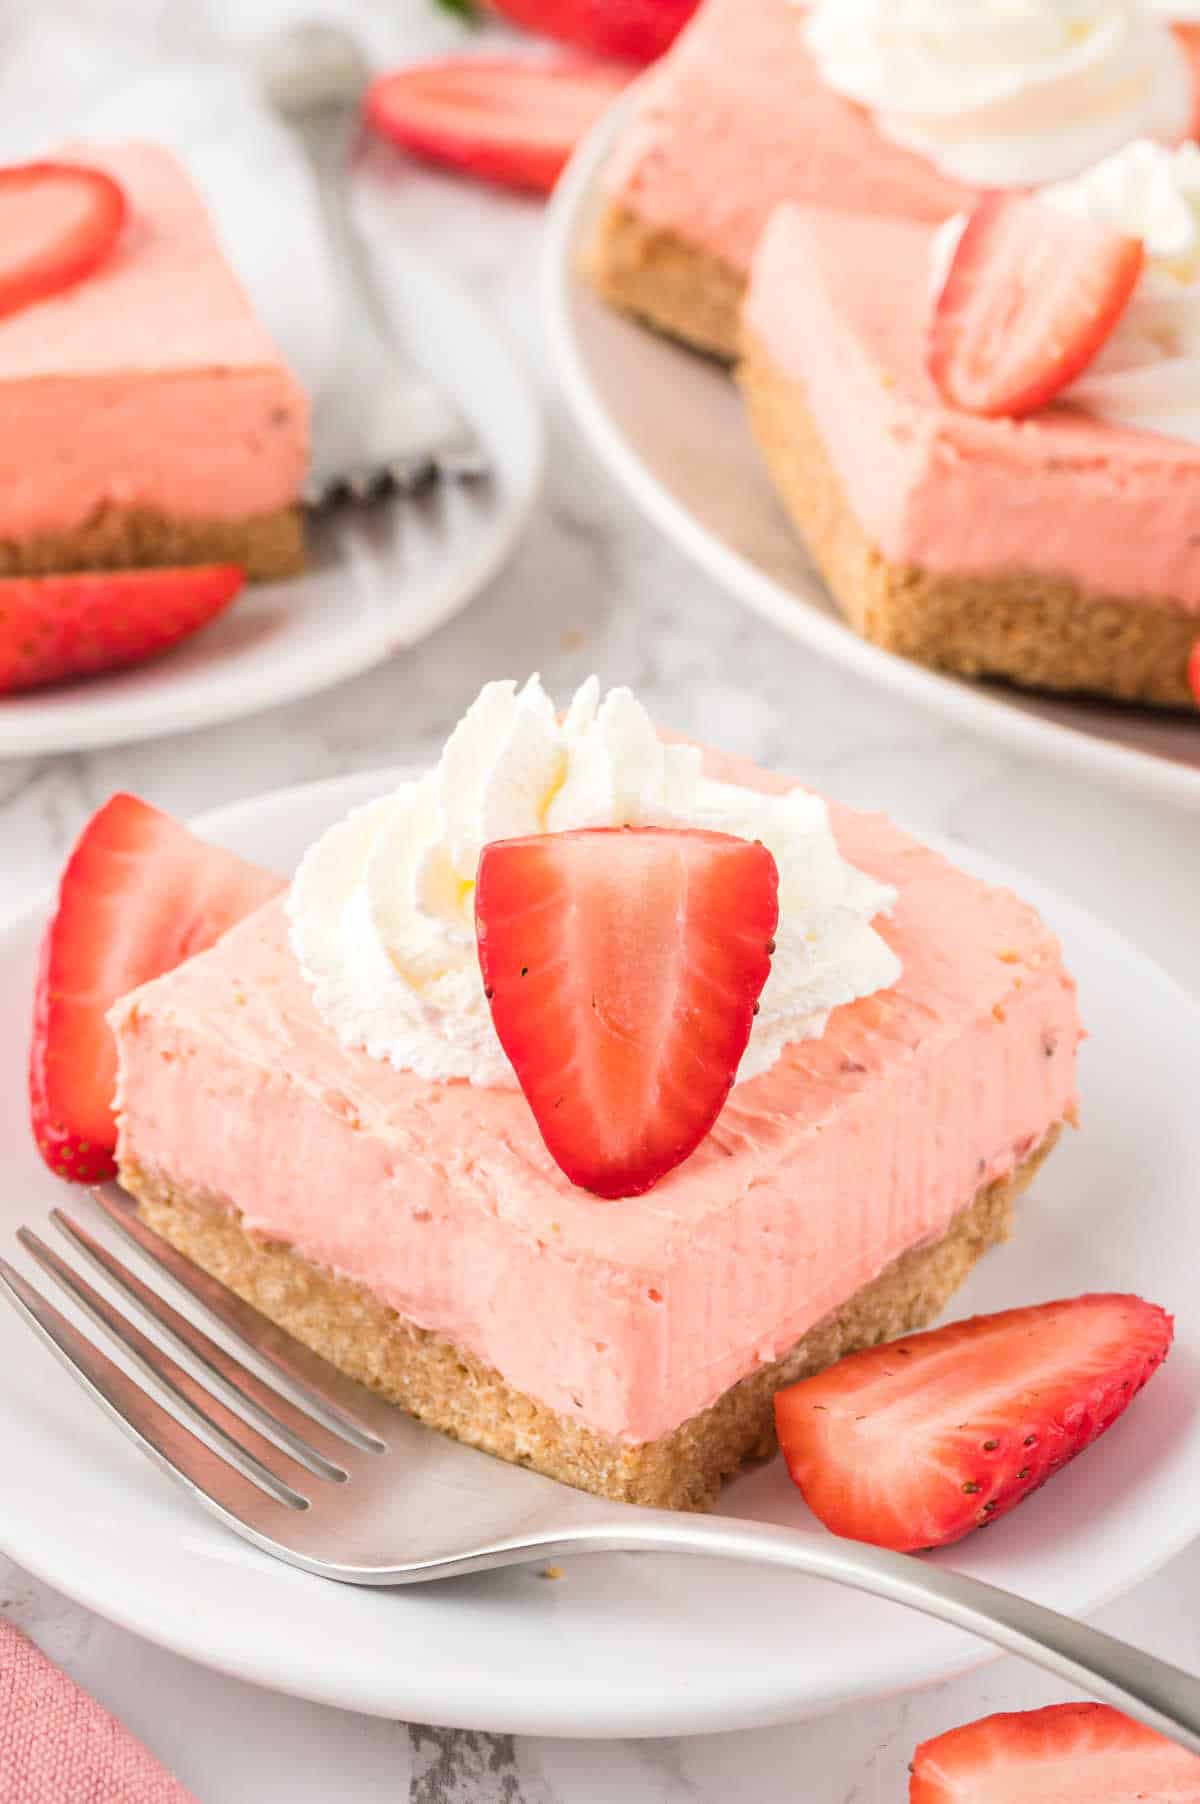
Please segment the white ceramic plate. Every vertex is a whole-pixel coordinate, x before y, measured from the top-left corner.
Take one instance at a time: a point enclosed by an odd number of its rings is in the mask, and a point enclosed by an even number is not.
[[[775,496],[749,433],[735,387],[721,367],[627,320],[597,301],[580,272],[580,257],[599,207],[599,172],[630,102],[622,100],[580,150],[555,192],[544,251],[543,306],[550,353],[574,416],[601,459],[643,512],[732,596],[794,638],[884,688],[1042,759],[1075,766],[1148,797],[1200,803],[1200,719],[1026,694],[999,684],[972,683],[930,671],[864,642],[843,622]]]
[[[769,1724],[929,1682],[982,1659],[980,1644],[897,1608],[800,1579],[653,1556],[578,1558],[558,1584],[525,1570],[390,1594],[337,1586],[281,1566],[225,1532],[111,1428],[13,1312],[0,1306],[0,1544],[14,1560],[86,1605],[153,1641],[231,1674],[320,1701],[386,1716],[508,1732],[585,1737],[685,1733]],[[1091,1032],[1082,1062],[1083,1133],[1068,1136],[1021,1207],[1016,1238],[983,1261],[956,1305],[963,1313],[1099,1289],[1137,1289],[1178,1313],[1178,1344],[1161,1377],[1110,1435],[1013,1516],[951,1552],[950,1563],[1079,1616],[1135,1583],[1200,1531],[1200,1320],[1192,1264],[1200,1126],[1193,1086],[1199,1011],[1180,989],[1135,948],[1038,883],[959,850],[962,861],[1037,901],[1064,939]],[[0,1052],[0,1251],[35,1274],[13,1235],[73,1196],[43,1169],[28,1137],[25,1102],[25,1013],[42,913],[37,909],[0,932],[0,993],[14,1000]],[[206,817],[201,832],[286,871],[319,830],[388,784],[379,773],[281,793]],[[807,1515],[778,1461],[727,1489],[723,1507],[735,1513],[800,1523]]]
[[[462,608],[494,575],[515,545],[540,489],[544,454],[541,415],[528,381],[483,310],[433,260],[406,247],[414,241],[412,202],[430,179],[414,168],[400,182],[380,180],[369,158],[356,183],[355,200],[397,331],[419,361],[455,395],[489,448],[495,478],[474,487],[443,486],[418,503],[397,498],[362,514],[347,510],[312,532],[310,569],[296,580],[248,589],[220,621],[160,660],[110,677],[0,700],[0,756],[37,755],[151,738],[241,717],[327,688],[418,642]],[[339,327],[336,287],[310,181],[290,139],[260,110],[252,68],[196,64],[152,70],[133,80],[115,67],[99,101],[67,128],[102,140],[141,135],[167,143],[181,156],[207,199],[227,253],[285,356],[311,393],[319,390],[334,364]],[[0,102],[21,99],[11,94],[0,69]]]

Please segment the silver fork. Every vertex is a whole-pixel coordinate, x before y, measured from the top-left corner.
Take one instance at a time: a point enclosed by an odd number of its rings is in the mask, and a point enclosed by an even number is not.
[[[1200,1680],[1115,1638],[976,1579],[906,1556],[827,1535],[714,1516],[688,1516],[607,1502],[490,1458],[429,1430],[339,1373],[179,1253],[138,1218],[133,1205],[114,1185],[92,1194],[106,1221],[235,1337],[272,1375],[267,1381],[172,1306],[89,1231],[58,1208],[50,1218],[75,1251],[157,1326],[190,1360],[188,1367],[140,1331],[115,1305],[27,1227],[17,1237],[29,1254],[168,1396],[179,1415],[164,1409],[8,1263],[0,1259],[0,1289],[107,1414],[203,1507],[255,1546],[315,1575],[361,1585],[405,1585],[517,1564],[611,1551],[659,1551],[777,1566],[905,1604],[1032,1661],[1200,1753]]]
[[[262,86],[274,111],[291,128],[308,159],[337,276],[340,308],[337,363],[313,401],[313,461],[304,500],[318,508],[346,495],[365,502],[392,485],[411,492],[436,476],[470,479],[488,474],[488,457],[476,433],[446,393],[407,357],[390,322],[370,258],[355,224],[349,204],[349,167],[370,67],[355,39],[336,26],[311,22],[288,29],[270,44],[261,62]]]

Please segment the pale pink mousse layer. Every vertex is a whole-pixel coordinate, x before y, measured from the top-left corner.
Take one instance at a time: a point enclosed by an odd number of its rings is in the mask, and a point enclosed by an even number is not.
[[[237,1201],[248,1227],[366,1284],[402,1316],[467,1348],[515,1387],[599,1431],[637,1443],[669,1432],[763,1362],[770,1362],[907,1248],[939,1235],[984,1184],[1011,1171],[1074,1106],[1079,1017],[1056,941],[1029,906],[964,874],[883,820],[837,809],[834,823],[844,855],[900,890],[894,919],[878,923],[905,965],[896,988],[835,1012],[822,1040],[792,1047],[772,1071],[737,1087],[711,1135],[693,1157],[642,1198],[605,1203],[571,1187],[549,1158],[520,1092],[432,1084],[342,1048],[318,1018],[289,948],[282,902],[269,904],[210,951],[118,1004],[120,1157],[189,1191]],[[764,790],[791,786],[738,761],[710,755],[709,774]]]
[[[106,147],[64,145],[55,156],[109,170],[126,192],[131,217],[112,256],[82,284],[0,320],[0,539],[78,528],[104,506],[145,507],[196,520],[238,519],[278,510],[296,501],[307,463],[308,409],[304,392],[285,367],[224,258],[199,195],[171,154],[153,144],[132,143]]]
[[[1043,572],[1073,579],[1083,589],[1200,612],[1200,535],[1197,531],[1200,447],[1142,430],[1115,426],[1059,403],[1021,421],[979,418],[944,405],[925,367],[932,228],[891,220],[840,217],[829,212],[784,207],[773,216],[755,259],[745,313],[746,325],[783,375],[803,384],[807,406],[859,524],[887,562],[947,573]]]
[[[673,231],[744,272],[771,210],[785,200],[808,202],[854,211],[937,222],[971,203],[972,191],[940,175],[926,159],[888,143],[875,129],[869,114],[825,85],[804,43],[802,13],[793,0],[708,0],[665,59],[647,79],[634,117],[621,139],[606,175],[607,192],[644,222]]]

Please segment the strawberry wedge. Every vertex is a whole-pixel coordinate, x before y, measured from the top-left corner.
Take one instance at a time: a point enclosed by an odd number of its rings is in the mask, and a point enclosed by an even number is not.
[[[570,43],[594,55],[644,64],[664,54],[696,9],[699,0],[489,0],[492,9],[522,28]]]
[[[1111,1427],[1165,1359],[1173,1337],[1172,1319],[1160,1308],[1131,1295],[1090,1295],[963,1321],[851,1355],[829,1369],[778,1394],[775,1405],[779,1439],[790,1474],[816,1516],[836,1534],[905,1552],[945,1545],[1003,1516]]]
[[[170,649],[216,619],[234,600],[244,584],[244,572],[236,566],[198,566],[166,569],[149,568],[119,571],[88,571],[31,578],[0,578],[0,695],[81,678],[143,662]]]
[[[127,209],[122,187],[107,174],[93,168],[53,162],[37,162],[0,168],[0,316],[7,315],[77,284],[96,269],[112,251],[124,225]]]
[[[769,973],[778,916],[778,872],[763,845],[701,830],[597,829],[535,836],[485,846],[477,873],[476,916],[480,964],[494,1024],[552,1156],[571,1182],[609,1199],[643,1193],[690,1155],[709,1132],[728,1096],[749,1039],[758,999]]]
[[[1073,218],[1023,195],[994,194],[983,197],[968,219],[934,310],[928,350],[929,370],[944,399],[957,408],[988,417],[1022,417],[1045,405],[1088,366],[1112,333],[1128,304],[1144,267],[1144,244],[1102,223]]]
[[[1200,1758],[1102,1703],[1070,1703],[1023,1713],[998,1714],[948,1732],[917,1747],[911,1765],[909,1804],[1100,1804],[1200,1804]]]
[[[377,79],[368,90],[365,105],[367,121],[382,135],[409,152],[486,181],[514,188],[549,193],[574,149],[630,79],[630,70],[607,62],[576,61],[545,64],[498,58],[438,61],[407,67]]]
[[[110,1006],[121,996],[210,946],[229,928],[280,891],[282,879],[223,850],[204,844],[174,819],[133,796],[118,793],[84,827],[63,873],[55,911],[42,938],[28,1078],[34,1138],[49,1168],[61,1177],[94,1184],[114,1175],[116,1051],[105,1017]]]

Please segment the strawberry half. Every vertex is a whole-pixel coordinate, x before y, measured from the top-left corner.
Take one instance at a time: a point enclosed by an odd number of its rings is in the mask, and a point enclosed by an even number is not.
[[[790,1475],[821,1522],[839,1535],[907,1552],[947,1544],[1010,1511],[1111,1426],[1165,1359],[1173,1337],[1172,1319],[1163,1310],[1132,1295],[1090,1295],[976,1318],[851,1355],[826,1371],[777,1394],[777,1430]]]
[[[105,1013],[118,998],[214,943],[224,932],[283,888],[280,878],[229,853],[203,843],[170,816],[127,794],[116,794],[87,823],[64,869],[55,910],[42,941],[35,1002],[29,1074],[32,1127],[42,1157],[57,1175],[80,1182],[98,1182],[114,1175],[116,1051]]]
[[[1200,706],[1200,639],[1192,647],[1189,657],[1187,670],[1188,682],[1193,697]]]
[[[1200,1804],[1200,1758],[1108,1706],[1096,1703],[1069,1703],[1023,1713],[997,1714],[948,1732],[919,1746],[911,1763],[910,1804],[1029,1804],[1172,1804]]]
[[[111,176],[91,167],[49,162],[37,162],[0,168],[0,317],[73,286],[93,271],[109,255],[123,227],[127,210],[123,191]]]
[[[494,184],[550,192],[575,147],[629,80],[629,70],[603,62],[534,64],[512,59],[438,61],[404,68],[376,80],[367,92],[366,119],[376,130],[406,150]]]
[[[697,8],[698,0],[489,0],[493,9],[524,29],[570,43],[594,55],[645,64],[665,53]]]
[[[735,1079],[769,970],[778,915],[778,872],[764,846],[713,832],[657,829],[596,829],[531,837],[485,846],[477,874],[476,915],[481,970],[497,1031],[553,1158],[572,1182],[608,1199],[641,1194],[691,1154],[711,1129]]]
[[[1026,196],[996,193],[985,196],[970,215],[934,311],[928,353],[929,370],[944,398],[956,407],[979,415],[1021,417],[1043,406],[1084,370],[1111,334],[1129,302],[1144,265],[1144,244],[1104,224],[1072,218]]]
[[[0,578],[0,696],[139,663],[172,648],[223,613],[243,587],[244,572],[236,566],[199,566],[162,569],[81,572],[32,578]]]

